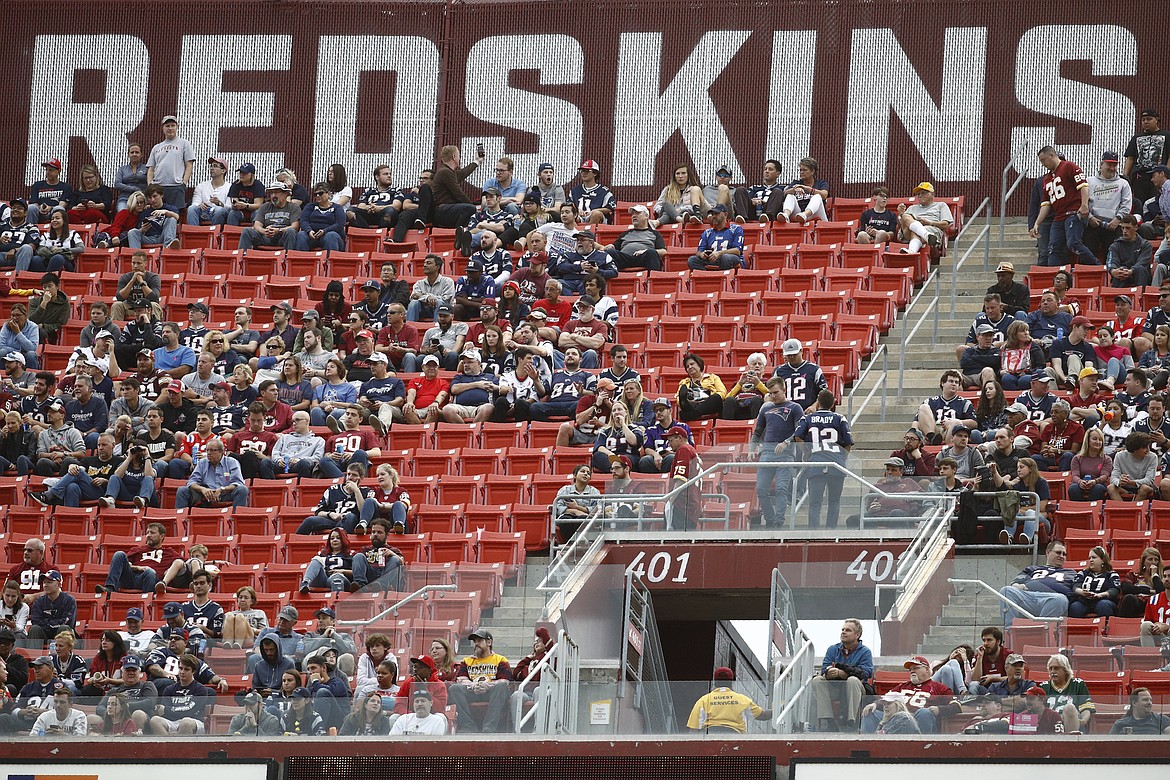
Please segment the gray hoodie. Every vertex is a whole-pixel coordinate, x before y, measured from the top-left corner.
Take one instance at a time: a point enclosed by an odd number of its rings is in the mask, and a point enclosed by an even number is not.
[[[1103,222],[1109,222],[1116,218],[1120,218],[1130,213],[1132,205],[1132,191],[1129,182],[1117,174],[1112,178],[1103,178],[1099,173],[1089,177],[1090,213]]]
[[[38,456],[48,452],[57,447],[66,452],[78,452],[86,449],[82,435],[77,429],[70,425],[66,425],[59,429],[46,428],[39,434],[37,442],[37,452]]]
[[[305,434],[299,434],[293,431],[280,434],[272,453],[273,459],[308,460],[316,463],[323,457],[325,444],[323,439],[310,431]]]

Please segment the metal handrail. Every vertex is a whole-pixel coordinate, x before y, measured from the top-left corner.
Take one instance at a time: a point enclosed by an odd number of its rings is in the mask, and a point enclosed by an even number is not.
[[[446,584],[442,585],[425,585],[376,615],[366,620],[353,619],[336,621],[341,625],[367,626],[392,614],[396,616],[403,605],[417,599],[425,599],[426,595],[434,591],[454,591],[459,588],[453,584]]]
[[[795,723],[808,721],[808,710],[811,684],[815,668],[815,650],[812,642],[801,630],[800,635],[802,641],[801,646],[790,662],[776,679],[771,692],[773,711],[772,726],[775,733],[793,733]],[[804,709],[799,713],[795,710],[799,707]],[[782,701],[783,706],[776,709]]]
[[[1016,167],[1014,160],[1010,160],[1003,169],[1001,173],[1000,209],[999,216],[999,234],[998,245],[1002,249],[1005,239],[1005,233],[1006,211],[1008,200],[1025,177],[1024,171],[1019,171],[1015,180],[1009,189],[1007,182],[1008,171]]]
[[[855,381],[848,396],[847,413],[850,419],[850,426],[856,425],[860,417],[880,386],[882,392],[881,415],[881,421],[885,422],[886,418],[887,380],[889,370],[888,363],[889,350],[886,344],[880,344],[868,363]],[[853,403],[854,397],[863,385],[870,372],[876,366],[879,355],[882,359],[882,368],[880,376],[871,389],[856,412],[853,411]]]
[[[1023,608],[1005,597],[997,589],[981,580],[972,579],[950,578],[947,581],[952,584],[957,584],[974,585],[986,590],[1002,603],[1007,605],[1011,609],[1021,614],[1027,619],[1043,622],[1050,622],[1054,623],[1062,621],[1064,617],[1040,617],[1033,615]]]

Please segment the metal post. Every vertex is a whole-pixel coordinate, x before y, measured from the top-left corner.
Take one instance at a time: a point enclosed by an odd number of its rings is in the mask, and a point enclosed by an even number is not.
[[[1007,175],[1013,164],[1010,160],[1001,173],[1001,192],[999,222],[999,246],[1002,250],[1005,238],[1005,229],[1007,194]]]
[[[900,397],[904,388],[904,378],[905,358],[907,343],[907,321],[909,317],[910,306],[903,314],[902,325],[902,335],[900,341],[899,372],[899,380],[898,385],[899,393]]]
[[[987,240],[984,246],[984,272],[987,273],[990,269],[989,260],[991,239],[990,241],[992,217],[991,211],[989,206],[987,217],[987,231],[988,235]],[[1002,238],[1001,240],[1001,247],[1002,245]]]
[[[881,418],[881,422],[886,423],[886,417],[887,390],[888,376],[888,359],[889,349],[883,351],[883,374],[881,379],[882,387]]]

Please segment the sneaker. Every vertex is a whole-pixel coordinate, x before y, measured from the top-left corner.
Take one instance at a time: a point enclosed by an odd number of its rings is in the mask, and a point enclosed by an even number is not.
[[[104,507],[111,509],[115,508],[115,501],[114,497],[110,496],[102,496],[99,500]]]
[[[52,506],[51,494],[47,491],[29,491],[28,496],[42,506]]]
[[[358,523],[355,527],[354,533],[358,535],[364,535],[368,534],[368,524],[363,521]]]
[[[371,426],[379,436],[385,436],[387,430],[385,424],[376,414],[372,414],[368,419]]]
[[[788,223],[790,220],[789,216],[786,212],[780,211],[782,212],[778,213],[775,221],[779,223]]]
[[[1031,541],[1029,537],[1024,533],[1022,532],[1017,535],[1017,543],[1023,545],[1030,545]]]
[[[904,247],[903,247],[899,249],[899,253],[902,254],[909,254],[908,248]]]
[[[928,444],[932,446],[938,446],[943,444],[943,437],[941,433],[935,432],[927,437]]]
[[[133,500],[136,509],[144,509],[147,507],[147,503],[146,499],[140,496],[135,496]]]
[[[1002,529],[999,534],[999,540],[1001,544],[1007,545],[1011,544],[1011,537],[1008,531]]]
[[[703,219],[699,216],[695,214],[691,214],[688,219],[690,224],[703,224]]]
[[[734,221],[738,224],[742,225],[746,223],[745,218],[741,215],[735,215]]]
[[[165,583],[161,581],[155,583],[154,590],[156,596],[164,596],[167,591],[167,587]]]
[[[420,219],[415,219],[413,225],[413,229],[426,230],[427,226],[426,222]]]
[[[166,248],[174,250],[180,248],[180,240],[177,238],[172,240],[167,244]]]
[[[331,415],[328,415],[326,421],[326,425],[333,433],[337,434],[342,432],[341,423],[339,419]]]
[[[807,216],[805,212],[801,212],[794,215],[791,221],[798,224],[804,224],[807,220]]]
[[[302,582],[299,588],[299,593],[303,596],[307,596],[310,592],[310,587],[308,583]]]
[[[941,248],[941,241],[939,237],[933,233],[929,233],[927,238],[927,242],[930,247],[934,249],[938,249]]]
[[[94,586],[94,591],[96,595],[106,595],[114,590],[104,585],[99,584]]]
[[[99,242],[98,241],[97,248],[102,248],[102,249],[110,247],[109,246],[109,242],[104,240]]]

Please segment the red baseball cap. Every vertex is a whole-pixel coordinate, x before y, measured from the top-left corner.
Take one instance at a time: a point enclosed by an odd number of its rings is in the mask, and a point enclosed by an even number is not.
[[[593,159],[589,159],[584,161],[583,161],[579,167],[579,170],[586,170],[586,169],[595,171],[600,172],[601,168],[599,164]]]

